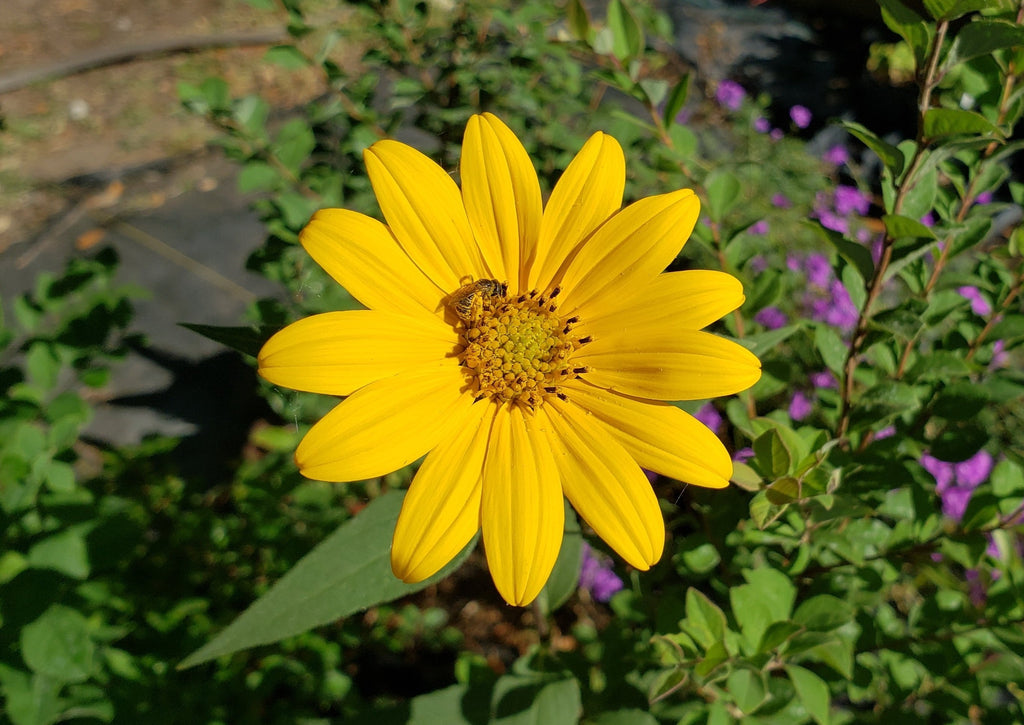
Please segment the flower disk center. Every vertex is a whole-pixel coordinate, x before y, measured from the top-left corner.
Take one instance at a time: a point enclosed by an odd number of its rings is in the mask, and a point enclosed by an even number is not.
[[[573,369],[570,364],[570,356],[579,344],[568,335],[574,320],[566,321],[556,314],[556,305],[548,298],[532,293],[515,299],[495,294],[482,294],[475,297],[470,312],[462,317],[464,348],[460,355],[463,364],[474,376],[478,397],[489,397],[502,402],[517,402],[531,409],[541,403],[546,394],[558,394],[557,384],[577,376],[584,369]]]

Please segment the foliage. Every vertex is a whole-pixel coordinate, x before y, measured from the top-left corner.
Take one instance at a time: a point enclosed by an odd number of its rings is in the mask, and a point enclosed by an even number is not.
[[[685,73],[660,41],[671,33],[665,18],[640,3],[612,0],[599,20],[585,4],[376,1],[348,3],[344,22],[326,24],[301,0],[285,0],[293,42],[270,50],[267,62],[321,71],[326,94],[293,118],[278,118],[259,96],[236,98],[221,78],[179,88],[184,104],[224,130],[221,146],[240,165],[242,190],[254,192],[269,235],[247,264],[287,289],[287,300],[254,304],[245,328],[196,330],[251,353],[268,332],[300,316],[355,305],[296,245],[298,232],[316,209],[335,205],[377,215],[360,153],[378,138],[399,136],[454,169],[465,119],[486,109],[507,120],[527,147],[547,192],[589,132],[607,130],[626,149],[630,199],[691,185],[701,195],[705,216],[675,267],[721,268],[743,279],[747,303],[719,327],[762,357],[765,375],[753,390],[725,403],[686,405],[724,438],[737,459],[733,488],[713,492],[656,480],[670,537],[663,560],[647,574],[620,572],[626,585],[605,604],[578,582],[582,539],[600,545],[574,522],[555,573],[533,612],[496,608],[476,552],[450,577],[411,597],[389,588],[382,556],[397,494],[410,470],[345,488],[301,480],[289,456],[301,435],[331,401],[262,387],[275,416],[253,429],[230,477],[211,481],[181,468],[174,450],[188,441],[149,440],[137,449],[103,451],[101,471],[84,466],[81,433],[92,409],[81,386],[103,385],[111,362],[124,352],[131,312],[125,291],[111,284],[115,259],[79,260],[12,307],[19,330],[5,325],[0,419],[0,498],[4,543],[0,557],[0,676],[6,718],[18,725],[65,719],[176,722],[588,723],[593,724],[882,721],[1023,722],[1024,395],[1021,214],[1024,186],[1010,175],[1021,145],[1014,135],[1024,108],[1022,7],[1005,0],[927,0],[913,9],[897,0],[879,2],[892,39],[873,48],[871,62],[916,88],[917,125],[902,138],[880,135],[854,119],[842,121],[849,143],[812,155],[806,110],[772,115],[771,100]],[[332,576],[343,593],[320,607],[306,582]],[[339,62],[340,45],[363,49],[357,68]],[[174,670],[190,651],[193,669]]]

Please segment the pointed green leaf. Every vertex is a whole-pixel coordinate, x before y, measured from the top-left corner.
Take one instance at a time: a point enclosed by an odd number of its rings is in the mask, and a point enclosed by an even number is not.
[[[827,683],[817,675],[809,670],[795,665],[786,665],[785,670],[797,693],[802,703],[818,725],[828,725],[830,721],[829,709],[831,698]]]
[[[854,612],[852,606],[843,600],[831,595],[823,594],[813,597],[801,603],[794,614],[793,619],[796,623],[801,624],[809,630],[823,632],[832,630],[842,626],[853,620]]]
[[[947,68],[976,57],[984,56],[1001,49],[1024,45],[1024,27],[1005,20],[991,19],[982,19],[965,25],[955,37],[945,64]]]
[[[83,682],[91,676],[95,667],[95,646],[89,634],[90,625],[87,619],[77,610],[58,604],[49,607],[39,618],[22,628],[20,635],[21,651],[26,664],[36,673],[50,677],[61,682]]]
[[[355,517],[346,522],[302,559],[262,597],[210,642],[189,656],[179,665],[179,669],[191,667],[221,656],[259,645],[278,641],[375,605],[418,591],[446,576],[463,562],[475,545],[475,540],[438,574],[422,582],[407,584],[395,578],[391,571],[389,557],[391,539],[405,492],[391,491],[377,498]]]
[[[692,75],[688,72],[675,85],[669,95],[663,111],[663,122],[666,128],[670,128],[675,122],[677,116],[687,100]]]
[[[878,0],[881,7],[883,20],[888,27],[903,38],[913,50],[917,68],[923,68],[928,55],[935,29],[919,15],[898,0]]]
[[[900,215],[887,214],[881,217],[887,232],[891,238],[895,239],[906,238],[924,238],[933,240],[937,238],[930,229],[916,219]]]
[[[567,9],[567,19],[570,30],[575,38],[581,41],[587,42],[591,34],[591,24],[589,16],[586,9],[581,0],[570,0]]]
[[[623,64],[640,55],[644,48],[644,34],[642,28],[630,10],[619,0],[611,0],[607,9],[607,23],[613,34],[612,52]]]
[[[757,437],[753,443],[754,450],[758,467],[766,477],[777,478],[789,472],[793,462],[793,455],[776,429],[771,429]]]
[[[903,155],[896,146],[884,141],[873,132],[860,124],[848,121],[841,121],[841,125],[854,136],[860,140],[873,151],[890,171],[894,178],[899,178],[903,171],[905,161]]]
[[[719,607],[700,591],[692,587],[687,590],[686,597],[686,618],[684,622],[684,629],[702,646],[708,649],[713,643],[724,639],[726,628],[726,616]]]
[[[827,367],[838,376],[842,378],[845,363],[849,350],[846,344],[834,328],[825,324],[819,324],[815,326],[814,343]]]
[[[748,668],[741,668],[733,671],[728,677],[726,683],[726,688],[739,710],[745,715],[749,715],[756,711],[760,705],[764,703],[768,697],[763,675]]]
[[[979,113],[958,109],[934,108],[927,111],[924,116],[923,129],[925,138],[931,141],[957,135],[982,135],[987,137],[1002,138],[1002,134],[999,128]]]
[[[734,174],[726,169],[720,168],[712,172],[705,184],[707,196],[707,208],[708,214],[713,221],[720,222],[738,202],[742,188],[740,182]]]
[[[578,722],[582,706],[579,682],[575,678],[512,674],[507,674],[498,679],[493,692],[491,725],[574,725]]]

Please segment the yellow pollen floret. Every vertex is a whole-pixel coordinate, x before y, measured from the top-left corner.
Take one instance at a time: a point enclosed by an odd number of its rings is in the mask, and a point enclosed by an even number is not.
[[[581,344],[569,335],[574,322],[563,319],[556,313],[556,304],[534,293],[513,299],[500,295],[479,295],[474,298],[471,314],[459,315],[463,347],[459,357],[473,379],[473,383],[479,397],[488,397],[503,402],[516,402],[532,410],[548,395],[558,394],[557,384],[576,377],[585,369],[569,365],[571,355]]]

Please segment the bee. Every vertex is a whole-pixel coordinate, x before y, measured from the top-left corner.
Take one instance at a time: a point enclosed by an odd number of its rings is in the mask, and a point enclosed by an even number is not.
[[[507,285],[493,279],[482,279],[467,283],[449,296],[449,304],[457,316],[465,322],[472,322],[479,312],[479,305],[475,304],[478,299],[482,305],[483,300],[487,298],[504,296],[507,291]]]

